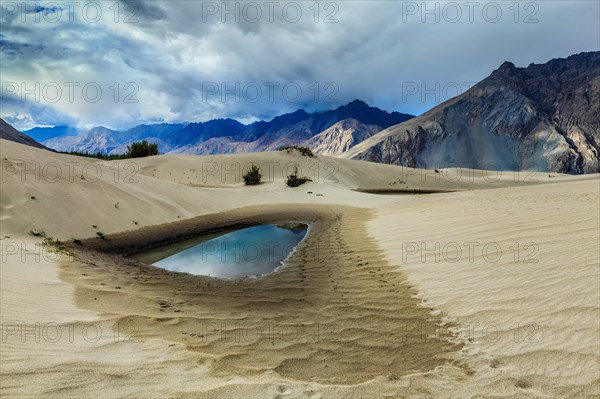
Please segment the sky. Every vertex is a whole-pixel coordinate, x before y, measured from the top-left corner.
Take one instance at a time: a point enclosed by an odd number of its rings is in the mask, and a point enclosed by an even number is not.
[[[418,115],[471,87],[507,60],[520,67],[582,52],[600,50],[600,2],[596,1],[421,1],[259,1],[251,2],[193,1],[0,1],[0,116],[21,131],[36,126],[68,125],[83,129],[99,125],[121,130],[143,123],[200,121],[230,117],[247,123],[303,108],[309,111],[320,111],[338,107],[357,98],[382,109]]]

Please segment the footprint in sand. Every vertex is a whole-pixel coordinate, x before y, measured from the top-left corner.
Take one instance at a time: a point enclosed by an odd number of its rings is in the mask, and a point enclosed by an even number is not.
[[[313,391],[314,390],[309,390],[311,391],[304,391],[302,396],[310,399],[321,399],[322,397],[322,393]]]
[[[277,391],[278,391],[280,395],[278,395],[275,397],[282,397],[281,395],[288,395],[292,393],[292,389],[288,386],[284,385],[278,385],[277,387]]]

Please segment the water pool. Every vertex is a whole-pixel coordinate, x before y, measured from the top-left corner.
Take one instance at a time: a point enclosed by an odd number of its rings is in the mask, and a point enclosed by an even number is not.
[[[242,229],[222,234],[201,237],[172,245],[165,248],[157,248],[133,257],[167,270],[228,279],[259,276],[270,273],[280,266],[292,251],[306,235],[308,226],[303,224],[266,224]]]

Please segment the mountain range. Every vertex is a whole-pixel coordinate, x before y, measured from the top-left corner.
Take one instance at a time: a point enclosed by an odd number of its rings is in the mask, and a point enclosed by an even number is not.
[[[260,121],[245,125],[233,119],[217,119],[208,121],[176,124],[166,124],[140,125],[125,131],[112,130],[105,127],[96,127],[84,132],[79,132],[75,129],[63,126],[51,128],[36,128],[23,132],[48,147],[59,151],[100,152],[107,154],[120,154],[126,152],[129,143],[143,139],[157,143],[161,152],[193,154],[234,153],[245,152],[268,151],[287,145],[304,145],[309,142],[324,154],[337,156],[359,142],[386,128],[408,120],[414,116],[395,112],[389,113],[378,108],[371,107],[358,99],[346,105],[325,112],[309,113],[302,109],[276,117],[269,121]]]
[[[600,52],[589,52],[551,60],[544,64],[531,64],[525,68],[520,68],[509,62],[504,63],[486,78],[465,92],[416,117],[398,112],[387,112],[358,100],[329,111],[309,113],[301,109],[266,121],[259,121],[246,125],[232,119],[220,119],[193,123],[141,125],[125,131],[117,131],[98,126],[82,133],[69,127],[35,128],[20,134],[4,121],[0,125],[0,137],[36,145],[35,139],[47,147],[60,151],[98,152],[116,154],[125,152],[129,143],[143,139],[158,143],[161,152],[203,154],[267,151],[287,145],[305,145],[320,154],[421,168],[463,167],[500,170],[534,170],[576,174],[600,172]]]

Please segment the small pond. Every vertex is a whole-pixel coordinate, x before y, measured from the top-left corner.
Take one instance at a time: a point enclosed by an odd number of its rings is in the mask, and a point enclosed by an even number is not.
[[[293,223],[295,224],[266,224],[223,233],[202,236],[194,239],[154,249],[135,255],[134,258],[167,270],[227,279],[261,276],[272,272],[279,267],[282,263],[307,234],[308,225]]]

